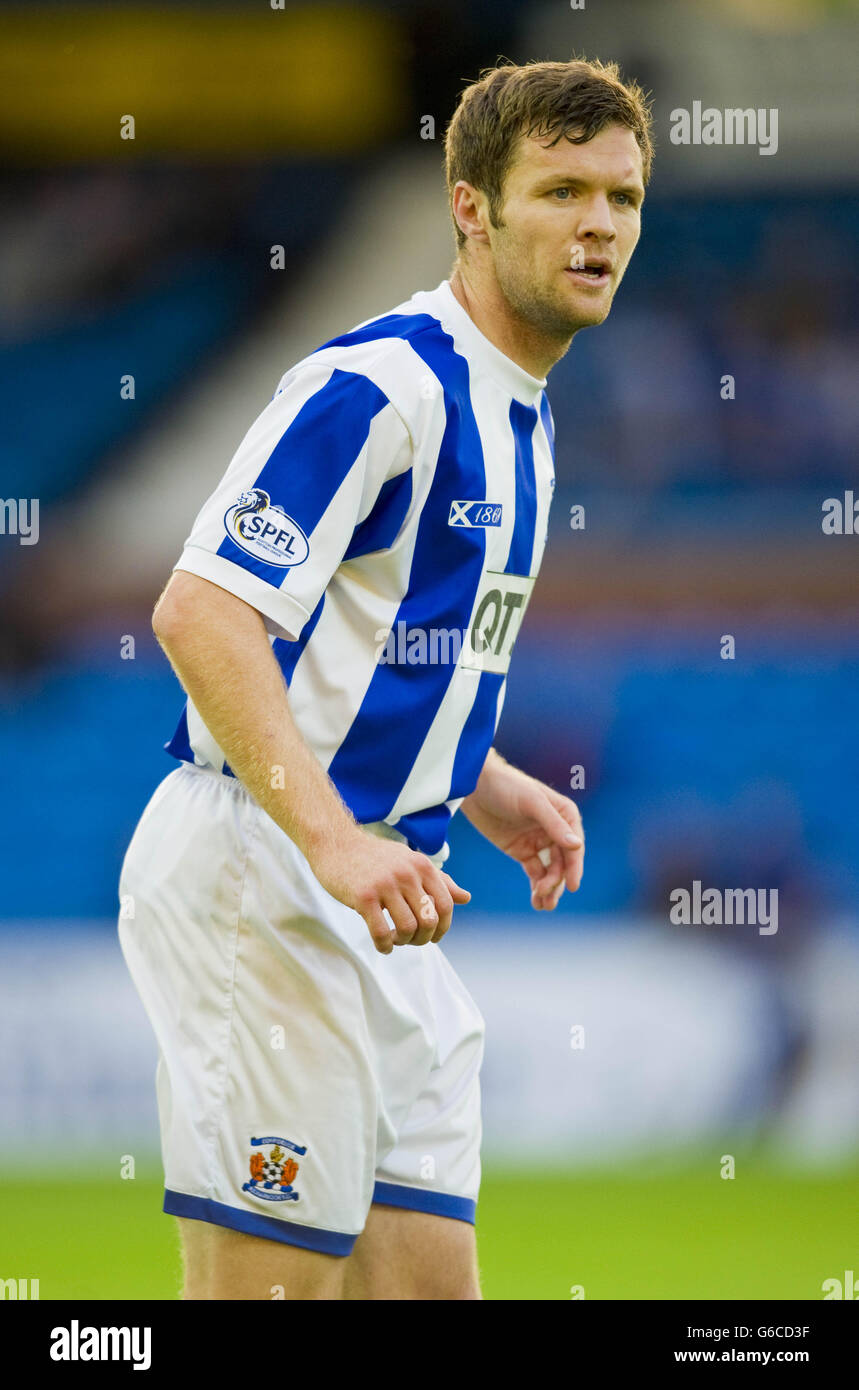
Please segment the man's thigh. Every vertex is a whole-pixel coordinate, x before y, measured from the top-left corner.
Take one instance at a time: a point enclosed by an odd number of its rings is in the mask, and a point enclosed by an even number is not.
[[[189,1300],[338,1300],[342,1298],[345,1259],[273,1240],[250,1235],[202,1221],[177,1218],[182,1244],[185,1273],[183,1298]]]
[[[356,1242],[351,1255],[343,1261],[345,1272],[342,1297],[349,1300],[481,1300],[474,1225],[468,1222],[418,1211],[374,1204],[370,1210],[364,1230]]]

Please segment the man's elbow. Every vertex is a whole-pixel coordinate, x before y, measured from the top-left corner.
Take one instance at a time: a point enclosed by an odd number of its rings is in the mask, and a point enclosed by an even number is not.
[[[153,632],[160,645],[166,650],[177,640],[188,619],[187,606],[180,601],[171,580],[161,595],[153,611],[151,623]]]
[[[152,628],[158,642],[169,653],[189,641],[196,648],[203,634],[207,641],[218,640],[222,634],[239,634],[247,643],[257,639],[269,643],[261,613],[235,595],[204,579],[185,571],[175,571],[155,607],[152,617]]]

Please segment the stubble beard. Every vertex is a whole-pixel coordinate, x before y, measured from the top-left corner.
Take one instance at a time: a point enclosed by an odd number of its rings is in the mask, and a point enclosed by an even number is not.
[[[537,334],[557,343],[567,343],[578,330],[590,326],[597,326],[605,320],[611,306],[594,305],[589,314],[586,307],[577,313],[573,306],[563,302],[560,287],[556,295],[547,289],[542,290],[518,271],[519,262],[514,252],[499,263],[496,259],[496,276],[502,293],[513,312]]]

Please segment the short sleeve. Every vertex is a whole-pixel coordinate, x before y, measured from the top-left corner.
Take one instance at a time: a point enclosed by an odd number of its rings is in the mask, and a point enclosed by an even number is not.
[[[384,392],[366,375],[308,361],[285,375],[277,393],[244,437],[221,482],[199,512],[175,569],[191,572],[233,593],[262,613],[269,633],[292,640],[297,639],[349,548],[357,529],[365,523],[386,484],[408,472],[412,464],[412,440],[406,425]]]

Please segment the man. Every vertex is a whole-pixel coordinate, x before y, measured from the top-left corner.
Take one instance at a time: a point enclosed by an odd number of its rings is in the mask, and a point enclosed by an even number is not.
[[[119,888],[135,907],[120,923],[122,948],[159,1040],[158,1094],[166,1181],[165,1210],[180,1218],[188,1298],[480,1299],[473,1221],[480,1176],[479,1078],[484,1020],[438,945],[468,893],[444,870],[448,821],[458,810],[527,872],[534,909],[549,910],[581,881],[583,842],[579,812],[570,800],[507,764],[492,748],[511,650],[542,557],[553,481],[553,429],[544,378],[581,328],[603,322],[635,246],[651,157],[648,114],[639,88],[621,85],[615,66],[580,62],[499,66],[464,91],[446,135],[447,184],[459,252],[449,280],[325,345],[287,372],[197,519],[152,624],[189,697],[169,750],[181,763],[157,789],[130,843]]]

